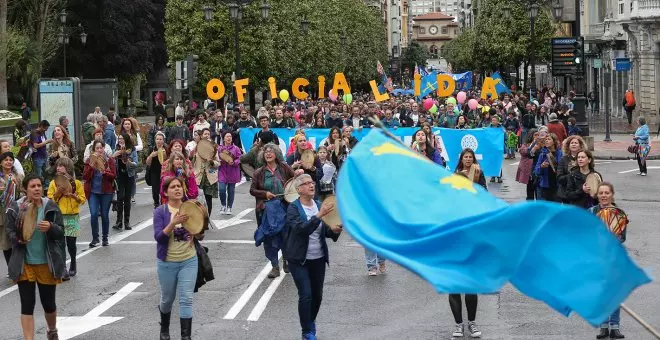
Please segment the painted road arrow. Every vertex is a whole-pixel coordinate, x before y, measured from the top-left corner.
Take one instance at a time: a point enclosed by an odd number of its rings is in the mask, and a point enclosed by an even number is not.
[[[124,317],[102,317],[101,315],[128,295],[143,283],[140,282],[130,282],[112,296],[100,304],[83,316],[79,317],[57,317],[57,327],[60,339],[69,339],[103,326],[118,321]]]

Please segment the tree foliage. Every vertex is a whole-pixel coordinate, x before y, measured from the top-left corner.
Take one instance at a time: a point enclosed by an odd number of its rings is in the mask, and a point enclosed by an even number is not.
[[[425,66],[427,58],[429,60],[429,54],[426,48],[418,43],[413,41],[404,49],[402,57],[402,66],[409,69],[414,71],[415,65],[421,66]]]
[[[537,2],[540,7],[535,23],[535,40],[530,40],[530,33],[529,3],[510,0],[490,0],[483,2],[474,27],[465,31],[447,45],[447,60],[452,63],[453,69],[457,71],[467,71],[471,70],[488,71],[502,70],[530,59],[530,51],[535,50],[535,60],[539,62],[548,61],[550,57],[550,40],[557,31],[558,27],[552,20],[550,9],[541,2]],[[511,19],[503,19],[503,9],[506,5],[511,11]]]
[[[262,19],[260,12],[261,1],[255,1],[244,9],[239,34],[242,77],[250,79],[250,85],[256,88],[267,88],[267,80],[270,76],[277,78],[278,88],[289,88],[294,79],[300,77],[308,78],[314,87],[318,75],[325,75],[326,81],[331,84],[333,73],[343,71],[353,87],[365,84],[376,77],[376,61],[387,62],[386,32],[379,13],[365,6],[362,1],[346,0],[270,0],[270,16],[268,20]],[[202,7],[208,3],[203,0],[169,0],[167,4],[165,31],[170,63],[185,59],[188,54],[199,55],[198,80],[196,87],[199,91],[209,79],[219,78],[230,87],[230,76],[235,69],[234,29],[235,24],[230,20],[227,7],[216,6],[213,20],[205,22]],[[300,28],[303,17],[310,21],[308,33],[304,34]],[[345,31],[346,43],[342,46],[340,37]]]
[[[79,39],[79,31],[73,31],[67,50],[67,75],[81,75],[87,78],[116,78],[124,79],[162,69],[166,65],[167,55],[164,39],[164,22],[165,0],[102,0],[98,1],[80,0],[69,0],[67,6],[68,15],[67,26],[74,26],[81,24],[87,36],[87,42],[84,46]],[[50,69],[51,75],[62,75],[62,55],[61,53]]]

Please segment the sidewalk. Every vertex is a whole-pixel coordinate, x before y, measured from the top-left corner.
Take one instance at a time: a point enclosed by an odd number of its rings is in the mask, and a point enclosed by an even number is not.
[[[590,134],[594,139],[594,158],[599,159],[622,160],[633,159],[634,155],[628,152],[627,149],[633,142],[631,134],[612,134],[611,136],[612,142],[604,142],[605,136],[604,134]],[[653,133],[651,138],[652,142],[651,151],[648,160],[655,160],[660,159],[660,138],[656,137]]]

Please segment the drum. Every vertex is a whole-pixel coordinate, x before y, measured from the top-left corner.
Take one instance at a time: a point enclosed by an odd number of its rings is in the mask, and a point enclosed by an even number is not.
[[[224,150],[219,154],[220,159],[230,164],[233,164],[234,160],[232,155],[231,155],[229,151],[225,150]]]
[[[209,219],[208,211],[201,203],[196,200],[189,200],[181,204],[179,211],[179,213],[188,216],[188,220],[181,225],[191,234],[194,235],[200,234],[204,230],[208,229]]]
[[[216,145],[212,142],[206,139],[201,139],[197,144],[197,154],[203,159],[207,161],[209,161],[213,160],[215,155],[217,151]]]
[[[323,222],[324,222],[330,226],[341,225],[342,225],[342,223],[339,215],[337,206],[336,197],[335,195],[328,195],[323,202],[324,204],[328,204],[326,202],[332,203],[334,205],[334,209],[331,211],[326,215],[321,218]]]
[[[602,179],[597,173],[593,172],[587,175],[585,181],[586,185],[588,186],[590,190],[590,194],[592,197],[596,197],[598,190],[598,188],[602,181]]]
[[[22,219],[18,224],[18,233],[19,241],[26,243],[30,241],[33,234],[37,226],[38,208],[35,204],[29,203],[24,203],[28,205]]]
[[[315,160],[315,155],[313,150],[304,150],[301,155],[301,159],[302,167],[305,169],[310,169],[314,166]]]
[[[598,211],[596,215],[602,220],[610,231],[616,235],[621,235],[625,230],[629,222],[626,213],[622,210],[618,208],[614,207],[610,207],[606,208],[603,208]]]
[[[288,203],[292,203],[293,202],[300,197],[294,185],[294,178],[290,178],[285,184],[284,189],[284,198]]]
[[[73,192],[73,188],[71,184],[71,177],[70,177],[66,175],[56,174],[54,181],[55,179],[56,189],[63,188],[63,194],[69,194]]]
[[[96,153],[92,153],[89,158],[89,164],[94,168],[102,172],[105,168],[105,159],[101,156]]]
[[[241,168],[246,175],[251,178],[252,178],[255,170],[253,166],[249,164],[245,163],[241,163]]]

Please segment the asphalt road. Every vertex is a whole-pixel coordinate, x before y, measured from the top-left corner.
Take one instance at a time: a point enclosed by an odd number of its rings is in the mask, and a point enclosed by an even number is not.
[[[155,249],[152,233],[152,209],[150,188],[140,183],[132,218],[133,230],[120,232],[111,229],[111,246],[88,250],[90,231],[88,209],[83,207],[82,236],[79,240],[78,277],[57,287],[58,314],[62,317],[82,317],[68,320],[83,332],[74,339],[155,339],[158,335],[158,315],[159,288],[156,272]],[[271,281],[264,276],[270,268],[261,248],[255,248],[252,237],[255,227],[254,204],[248,182],[238,186],[233,216],[218,216],[219,199],[214,201],[215,212],[212,217],[218,229],[209,231],[205,240],[214,268],[216,279],[201,288],[194,301],[193,336],[198,339],[300,339],[297,311],[297,292],[290,274]],[[323,303],[318,321],[319,339],[450,339],[453,322],[446,296],[437,294],[429,285],[411,273],[395,265],[390,265],[388,274],[372,277],[366,275],[363,248],[344,233],[336,244],[330,244],[331,264],[327,271]],[[566,319],[543,304],[522,295],[508,285],[499,294],[480,296],[477,320],[485,339],[594,339],[597,332],[576,315]],[[637,263],[656,272],[660,267],[660,233],[657,229],[660,183],[660,161],[649,162],[649,177],[640,177],[635,173],[635,161],[599,161],[597,167],[605,179],[614,183],[618,203],[632,218],[626,244]],[[0,339],[21,339],[18,292],[6,279],[0,282]],[[660,285],[652,282],[633,293],[626,303],[654,325],[660,328]],[[508,201],[515,202],[524,198],[524,186],[513,181],[516,169],[515,161],[504,160],[504,184],[490,184],[490,191]],[[637,324],[622,311],[622,332],[630,339],[653,339]],[[37,338],[45,338],[45,324],[38,301],[36,310]],[[178,339],[178,302],[174,304],[172,329],[173,338]],[[71,332],[73,327],[60,322],[61,336],[64,331]],[[0,277],[5,277],[6,267],[0,265]]]

